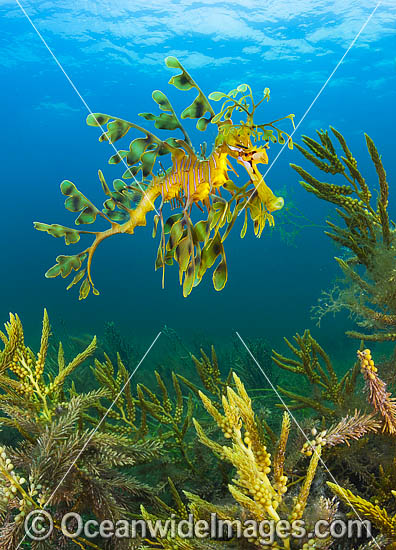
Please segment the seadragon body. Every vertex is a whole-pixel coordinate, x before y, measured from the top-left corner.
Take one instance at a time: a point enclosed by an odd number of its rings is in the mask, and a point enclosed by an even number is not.
[[[209,123],[217,124],[218,132],[213,149],[207,158],[202,147],[199,155],[194,151],[191,141],[176,115],[167,97],[160,91],[153,92],[153,98],[164,112],[158,116],[147,113],[140,114],[147,120],[154,121],[157,128],[164,130],[180,129],[185,139],[168,138],[164,141],[142,127],[124,120],[100,114],[90,115],[87,120],[89,125],[102,127],[107,123],[107,130],[99,140],[114,143],[132,129],[144,133],[146,137],[133,140],[128,151],[119,151],[109,160],[111,164],[124,163],[127,167],[122,179],[113,181],[114,192],[110,190],[100,170],[98,175],[107,198],[101,210],[97,209],[68,179],[61,183],[61,192],[68,197],[64,204],[69,211],[80,212],[76,225],[93,223],[99,215],[111,225],[107,230],[97,232],[73,229],[56,224],[51,225],[35,222],[35,228],[57,237],[64,237],[66,244],[76,243],[83,234],[93,235],[93,242],[88,248],[73,256],[57,256],[57,263],[46,273],[46,277],[67,276],[74,270],[78,272],[68,289],[86,276],[80,288],[80,299],[86,297],[91,289],[97,294],[92,278],[92,259],[97,248],[102,241],[116,234],[133,234],[137,227],[146,225],[147,214],[157,211],[154,221],[154,237],[160,221],[162,232],[156,263],[156,269],[177,261],[184,295],[188,295],[219,257],[220,261],[213,274],[214,287],[220,291],[228,278],[223,243],[239,214],[245,209],[245,222],[240,236],[245,235],[248,210],[254,223],[256,234],[260,235],[266,222],[273,224],[272,212],[283,208],[284,199],[275,196],[263,179],[257,165],[268,163],[267,149],[270,141],[287,142],[292,147],[291,137],[274,125],[277,121],[259,125],[252,122],[255,108],[265,99],[269,100],[269,89],[265,90],[263,99],[255,105],[248,85],[242,85],[228,93],[214,92],[208,97],[215,101],[224,100],[221,111],[216,115],[210,103],[176,58],[170,57],[165,61],[169,67],[181,69],[182,73],[172,78],[170,82],[181,90],[198,89],[198,97],[182,114],[180,118],[198,118],[197,128],[204,131]],[[230,177],[230,172],[237,176],[232,160],[244,167],[249,177],[247,184],[238,188]],[[171,203],[174,208],[179,207],[181,211],[164,221],[162,212],[165,203]],[[190,212],[195,205],[206,216],[193,225]],[[246,113],[246,122],[234,124],[230,116],[235,112]],[[167,170],[163,168],[160,157],[170,155],[172,164]],[[229,194],[228,200],[222,197],[222,189]],[[161,168],[154,174],[154,166],[158,163]],[[249,93],[237,100],[238,93]],[[125,183],[126,179],[133,179],[132,184]],[[221,235],[219,230],[225,226],[226,230]],[[260,141],[265,141],[263,146],[256,145]],[[272,135],[275,129],[277,133],[277,139]]]

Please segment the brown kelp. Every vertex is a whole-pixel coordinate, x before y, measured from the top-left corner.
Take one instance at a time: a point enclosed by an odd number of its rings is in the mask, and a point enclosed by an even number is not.
[[[82,235],[92,235],[93,241],[91,245],[75,255],[57,257],[57,263],[47,271],[46,277],[68,276],[73,271],[77,272],[68,289],[83,279],[80,289],[80,299],[85,299],[92,288],[94,294],[98,293],[93,284],[91,270],[92,258],[98,246],[104,239],[117,234],[133,234],[137,226],[146,226],[146,215],[155,210],[153,237],[161,226],[161,234],[155,267],[164,269],[175,261],[179,266],[179,276],[185,297],[200,282],[206,271],[219,259],[213,274],[213,282],[215,290],[222,290],[228,278],[224,242],[239,215],[244,209],[244,222],[241,237],[247,232],[248,213],[253,221],[255,234],[260,236],[266,222],[273,226],[273,212],[283,207],[284,200],[274,195],[259,172],[258,165],[268,163],[267,150],[270,142],[293,146],[291,136],[277,126],[278,121],[289,119],[293,122],[293,115],[264,123],[254,122],[255,111],[263,101],[269,101],[270,93],[267,87],[260,101],[255,103],[251,87],[244,83],[227,93],[213,91],[207,98],[196,83],[175,57],[169,57],[165,60],[167,67],[181,70],[168,81],[180,91],[196,90],[197,95],[192,104],[182,112],[180,119],[197,119],[196,128],[204,132],[210,123],[218,129],[212,152],[207,157],[206,146],[197,151],[166,95],[157,89],[151,95],[162,112],[158,115],[150,113],[140,113],[141,118],[154,123],[156,129],[172,132],[179,131],[180,137],[161,139],[140,125],[105,114],[90,114],[87,119],[88,125],[107,129],[99,139],[114,144],[132,130],[144,135],[131,140],[128,150],[117,151],[109,160],[110,164],[124,163],[127,169],[120,179],[114,179],[112,191],[100,170],[99,179],[106,199],[101,210],[83,195],[72,182],[66,180],[61,183],[61,191],[66,197],[65,206],[70,211],[79,213],[75,223],[79,225],[93,224],[99,215],[111,227],[102,231],[91,231],[69,228],[62,225],[35,222],[35,228],[56,237],[64,237],[66,245],[77,243]],[[244,167],[249,178],[248,183],[238,186],[231,177],[230,171],[237,175],[232,160]],[[164,221],[163,206],[167,203],[180,210]],[[222,103],[220,111],[216,114],[210,100]],[[193,224],[191,213],[193,206],[197,207],[194,216],[199,220]],[[232,117],[245,116],[245,121],[233,122]],[[221,190],[226,191],[227,198],[222,197]],[[169,167],[163,165],[169,159]]]
[[[321,181],[300,166],[291,165],[303,179],[300,183],[308,191],[314,194],[320,199],[336,205],[336,212],[345,226],[337,225],[327,219],[330,230],[325,233],[348,252],[343,258],[335,258],[345,274],[345,285],[325,292],[314,312],[318,322],[327,312],[336,312],[343,308],[347,309],[358,321],[359,325],[367,329],[365,333],[348,331],[348,336],[373,341],[396,340],[396,287],[395,282],[396,264],[394,251],[395,241],[395,224],[389,219],[388,208],[389,186],[379,152],[371,138],[365,134],[367,148],[378,178],[377,188],[368,184],[359,169],[357,161],[352,154],[342,134],[332,127],[332,134],[336,139],[342,152],[338,152],[335,144],[327,131],[317,131],[319,142],[307,136],[303,136],[302,140],[306,148],[297,144],[298,150],[317,168],[328,175],[344,179],[340,184]]]

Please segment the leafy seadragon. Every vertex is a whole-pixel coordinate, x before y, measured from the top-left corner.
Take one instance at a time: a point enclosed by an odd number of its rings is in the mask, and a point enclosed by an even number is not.
[[[293,147],[291,136],[276,126],[276,123],[287,118],[293,122],[293,114],[261,125],[254,123],[253,117],[257,107],[265,100],[269,101],[269,89],[265,88],[263,98],[255,105],[251,88],[245,83],[228,93],[214,92],[207,96],[213,101],[223,101],[220,112],[216,114],[212,106],[199,87],[175,57],[168,57],[165,61],[168,67],[181,70],[168,82],[180,90],[188,91],[194,88],[199,92],[193,103],[182,112],[181,119],[197,119],[196,128],[204,132],[209,124],[217,125],[218,133],[211,153],[207,158],[204,146],[198,154],[166,95],[157,89],[152,96],[162,112],[158,115],[147,113],[140,114],[145,120],[152,121],[158,130],[180,131],[183,138],[170,137],[163,140],[139,125],[104,114],[90,114],[87,119],[87,125],[101,127],[107,124],[107,130],[98,139],[113,144],[133,129],[144,135],[134,139],[127,150],[120,150],[108,160],[110,164],[124,163],[127,169],[121,178],[113,180],[113,191],[109,188],[101,171],[99,177],[106,199],[101,210],[92,203],[68,180],[61,182],[61,191],[66,197],[65,206],[70,212],[79,212],[75,225],[92,224],[99,215],[109,223],[109,229],[102,231],[89,231],[70,228],[56,224],[34,223],[36,230],[45,231],[55,237],[64,237],[67,245],[78,242],[83,234],[93,235],[93,243],[78,254],[69,256],[61,255],[56,258],[57,263],[47,271],[46,277],[68,276],[73,270],[77,272],[67,289],[83,279],[80,289],[80,299],[86,298],[92,286],[93,294],[98,294],[92,279],[92,260],[97,247],[104,239],[117,234],[133,234],[137,226],[146,226],[146,215],[155,210],[153,237],[161,226],[161,237],[155,264],[156,270],[177,261],[184,296],[188,296],[193,287],[198,285],[206,271],[219,259],[218,264],[213,273],[213,282],[215,290],[222,290],[228,278],[224,243],[238,215],[244,210],[244,222],[241,232],[242,239],[247,230],[248,213],[253,221],[255,234],[260,236],[266,222],[274,223],[272,212],[281,209],[284,203],[282,197],[276,197],[264,181],[256,165],[268,163],[267,151],[270,141],[284,144],[287,140],[289,148]],[[239,187],[230,179],[229,171],[237,174],[231,163],[232,158],[248,172],[249,182]],[[180,210],[164,221],[162,212],[165,202]],[[237,113],[243,114],[247,120],[234,124],[231,117]],[[201,219],[194,223],[191,218],[191,211],[194,204]],[[170,167],[165,170],[159,158],[170,155]],[[221,189],[226,190],[228,197],[222,198]]]

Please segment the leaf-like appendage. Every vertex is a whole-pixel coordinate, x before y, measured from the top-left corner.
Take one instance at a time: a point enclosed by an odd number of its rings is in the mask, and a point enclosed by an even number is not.
[[[176,57],[171,56],[166,58],[165,62],[167,67],[180,69],[182,72],[174,76],[169,80],[169,83],[178,89],[184,91],[188,91],[194,88],[198,91],[198,95],[191,105],[189,106],[182,112],[181,117],[183,119],[187,118],[198,119],[196,126],[200,131],[204,131],[215,114],[208,100],[195,82]],[[209,113],[209,119],[205,118],[205,113]]]
[[[169,217],[165,223],[164,228],[164,234],[169,234],[174,223],[182,219],[183,215],[182,213],[178,213]]]
[[[187,270],[188,266],[191,256],[191,248],[188,237],[186,236],[180,239],[175,249],[175,258],[179,265],[179,270],[182,274]]]
[[[219,101],[225,97],[226,97],[226,93],[216,91],[209,94],[208,98],[214,101]]]
[[[104,209],[103,210],[104,214],[113,222],[118,223],[123,223],[127,221],[129,217],[128,213],[127,212],[119,211],[111,211]]]
[[[211,122],[214,123],[216,123],[220,121],[222,117],[223,113],[222,111],[218,113],[213,117],[213,118]]]
[[[277,139],[274,135],[274,133],[272,129],[263,129],[261,133],[260,131],[260,136],[263,141],[270,141],[274,143],[276,143]]]
[[[99,113],[88,114],[86,121],[87,125],[95,127],[101,127],[109,121],[112,117],[108,115]]]
[[[202,242],[206,241],[208,234],[208,224],[206,220],[202,220],[198,222],[197,222],[194,228],[195,229],[195,233],[198,241]]]
[[[98,174],[102,187],[104,193],[109,196],[111,192],[108,186],[101,170],[98,170]]]
[[[159,148],[158,145],[153,145],[153,142],[148,135],[146,138],[137,138],[130,143],[130,148],[125,157],[127,164],[135,169],[129,169],[123,174],[123,178],[127,179],[135,176],[141,170],[144,178],[151,174],[157,157],[159,152]]]
[[[210,239],[204,247],[202,251],[201,267],[200,272],[200,277],[201,279],[206,270],[213,266],[218,256],[222,254],[223,248],[220,235],[217,233],[215,237]]]
[[[154,166],[157,156],[157,151],[149,150],[151,151],[146,151],[141,157],[142,170],[143,178],[145,178],[154,172],[153,171]]]
[[[158,116],[150,113],[139,113],[139,117],[140,116],[150,121],[154,121],[154,126],[158,129],[171,131],[180,128],[178,121],[173,114],[162,113]]]
[[[86,270],[85,268],[83,269],[77,273],[71,282],[67,287],[67,291],[68,290],[73,286],[79,282],[84,276],[86,272]]]
[[[96,114],[87,116],[87,123],[91,126],[100,126],[107,123],[107,131],[102,134],[99,139],[101,141],[109,141],[113,143],[126,135],[129,130],[134,129],[143,133],[146,137],[134,139],[129,146],[129,150],[120,150],[110,157],[109,164],[118,164],[124,161],[129,167],[122,176],[126,179],[131,178],[136,179],[137,174],[142,171],[143,178],[153,174],[153,170],[157,156],[167,155],[176,149],[180,149],[181,145],[176,138],[169,138],[163,141],[147,130],[140,126],[118,118],[103,114]],[[174,114],[170,104],[166,97],[162,92],[156,91],[155,97],[157,102],[162,110],[171,110],[172,114],[162,113],[158,116],[148,113],[142,113],[141,116],[147,120],[154,120],[156,128],[172,130],[180,127],[177,117]],[[107,194],[105,187],[104,192]]]
[[[187,71],[183,68],[181,64],[176,57],[170,56],[165,59],[165,63],[168,68],[174,68],[179,69],[183,72],[177,75],[174,75],[169,81],[170,84],[175,86],[178,89],[184,91],[188,91],[197,86],[194,81]]]
[[[216,268],[213,274],[213,284],[216,291],[221,291],[224,287],[227,281],[227,267],[226,260],[224,252],[224,247],[223,249],[223,254],[222,259]]]
[[[73,183],[68,180],[64,180],[61,184],[61,192],[68,197],[65,201],[65,208],[72,212],[82,212],[75,221],[76,225],[85,224],[90,224],[94,222],[99,211],[76,187]]]
[[[170,251],[173,253],[173,252],[184,234],[184,229],[183,225],[182,220],[178,220],[173,224],[169,235],[168,246]]]
[[[159,90],[154,90],[152,93],[152,97],[154,101],[158,104],[161,110],[169,112],[173,112],[173,109],[171,104],[167,97],[164,93]]]
[[[80,300],[86,299],[91,289],[91,285],[89,282],[88,278],[85,278],[80,288],[79,299]]]
[[[103,214],[113,222],[120,223],[126,222],[130,214],[124,209],[130,209],[142,196],[144,188],[138,189],[140,188],[134,186],[132,189],[121,179],[114,179],[113,184],[114,191],[110,190],[105,181],[103,176],[100,172],[99,175],[105,194],[110,197],[103,202],[104,207],[102,210]]]
[[[45,277],[49,278],[53,278],[61,275],[64,279],[70,274],[72,270],[77,271],[81,268],[82,263],[86,260],[87,254],[78,254],[69,256],[61,255],[56,258],[57,263],[53,266],[46,272]]]
[[[185,275],[183,285],[183,296],[186,297],[190,294],[194,285],[195,278],[195,274],[194,265],[190,262],[185,273]]]
[[[113,143],[124,137],[131,127],[131,124],[126,121],[122,119],[117,119],[110,121],[107,125],[108,130],[100,136],[99,141],[108,141],[111,143]]]
[[[133,165],[139,161],[147,149],[151,144],[152,140],[147,137],[145,138],[138,138],[132,141],[129,148],[129,152],[126,158],[128,165]]]
[[[185,109],[184,110],[181,115],[181,119],[189,118],[194,119],[201,118],[207,111],[204,101],[201,99],[205,96],[200,92],[197,97],[192,104]]]
[[[208,125],[211,121],[211,119],[208,119],[204,117],[203,117],[198,120],[196,125],[197,129],[201,131],[205,131]]]
[[[171,131],[177,129],[182,129],[179,121],[174,111],[170,102],[164,93],[159,90],[155,90],[152,94],[154,100],[162,111],[166,111],[166,113],[162,113],[158,116],[151,113],[140,113],[139,115],[147,120],[154,121],[155,128]]]
[[[78,230],[66,227],[62,225],[54,224],[49,225],[44,223],[38,222],[34,222],[34,228],[40,231],[44,231],[56,238],[64,237],[66,245],[78,242],[80,239],[80,235]]]

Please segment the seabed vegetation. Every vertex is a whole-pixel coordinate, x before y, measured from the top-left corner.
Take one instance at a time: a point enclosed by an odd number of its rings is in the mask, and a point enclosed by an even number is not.
[[[277,385],[278,396],[263,378],[260,388],[255,363],[237,342],[232,354],[212,348],[187,349],[169,327],[162,331],[174,347],[169,362],[159,362],[143,382],[130,377],[139,359],[138,343],[124,340],[114,323],[108,324],[101,338],[59,341],[44,310],[41,341],[35,350],[26,344],[22,321],[12,313],[0,335],[0,427],[0,549],[32,548],[37,550],[162,548],[168,550],[269,548],[291,550],[342,550],[391,549],[396,547],[396,438],[395,355],[379,352],[383,342],[396,341],[396,229],[388,214],[389,186],[379,152],[369,136],[365,136],[368,153],[377,174],[378,183],[367,183],[343,135],[335,129],[317,131],[317,140],[307,136],[294,146],[303,154],[304,167],[292,164],[305,190],[333,206],[338,222],[328,220],[325,234],[343,249],[337,260],[344,278],[313,307],[314,319],[346,309],[352,318],[348,337],[356,339],[357,358],[345,357],[345,367],[336,369],[330,355],[307,329],[286,340],[288,352],[271,351],[265,339],[248,342],[249,350]],[[142,177],[139,185],[117,179],[111,192],[100,171],[99,176],[106,199],[101,212],[69,181],[61,183],[68,210],[80,213],[76,223],[93,223],[99,214],[111,224],[109,232],[91,232],[94,244],[75,256],[59,256],[48,277],[78,272],[70,286],[83,279],[79,297],[85,298],[93,287],[90,269],[93,252],[103,238],[144,225],[150,206],[145,197],[162,200],[155,224],[162,228],[156,264],[157,269],[176,261],[186,297],[218,258],[213,277],[215,289],[223,288],[227,275],[223,243],[241,211],[245,211],[242,237],[246,232],[248,212],[258,236],[284,203],[265,184],[256,164],[267,162],[268,142],[292,143],[289,136],[272,122],[260,125],[252,122],[256,106],[249,86],[242,85],[228,94],[213,92],[208,99],[224,102],[218,115],[198,86],[175,58],[168,58],[167,65],[182,71],[170,81],[177,89],[197,91],[198,96],[180,117],[198,119],[197,128],[203,132],[209,124],[217,124],[218,136],[212,154],[194,152],[189,138],[166,96],[157,90],[152,96],[162,111],[161,115],[141,114],[158,129],[179,130],[185,138],[162,140],[139,126],[107,115],[89,116],[89,125],[108,124],[101,140],[116,141],[132,129],[145,134],[110,160],[117,165],[124,158],[129,166],[123,179]],[[233,531],[216,539],[146,536],[133,539],[66,537],[60,520],[70,510],[88,520],[181,519],[207,520],[212,513],[234,525],[237,520],[304,520],[309,531],[316,521],[359,516],[372,522],[374,538],[285,537],[266,543],[257,536],[238,538]],[[46,540],[36,542],[25,537],[25,519],[32,511],[50,512],[55,528]],[[35,228],[66,240],[67,244],[76,243],[86,231],[38,223]],[[231,157],[245,167],[250,181],[238,188],[228,176]],[[208,187],[207,175],[223,154],[225,161],[214,186]],[[156,157],[170,155],[173,166],[153,175]],[[163,222],[162,205],[171,201],[180,211]],[[195,224],[191,217],[192,205],[207,213]],[[234,125],[230,118],[240,112],[246,121]],[[190,162],[183,177],[178,170]],[[220,195],[220,187],[229,194],[227,200]]]

